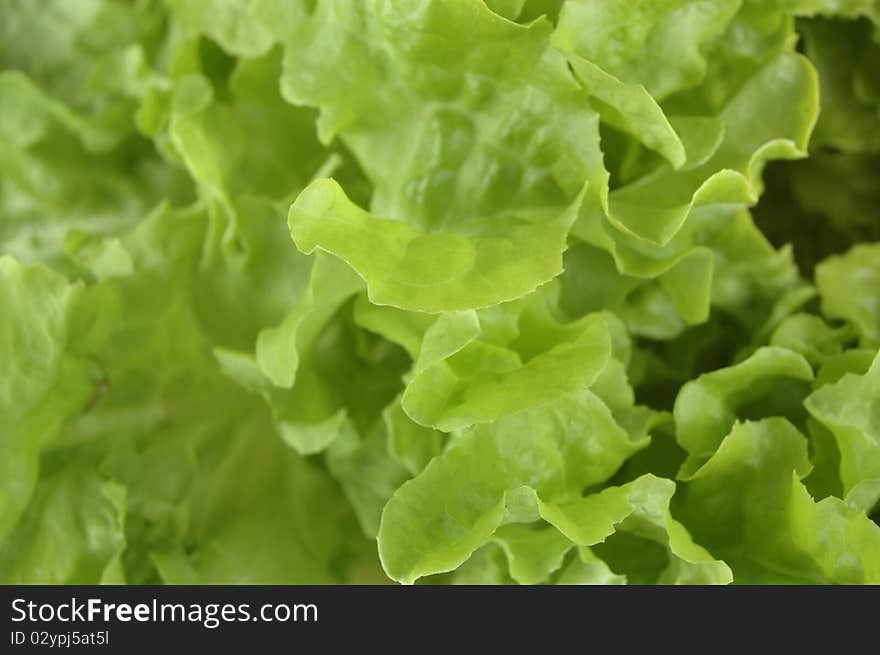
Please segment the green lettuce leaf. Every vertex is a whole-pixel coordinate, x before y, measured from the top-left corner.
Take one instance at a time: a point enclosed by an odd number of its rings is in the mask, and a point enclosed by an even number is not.
[[[819,317],[804,313],[800,313],[788,317],[780,323],[773,333],[770,341],[772,345],[788,349],[801,354],[812,366],[817,367],[843,353],[844,344],[852,338],[852,332],[848,327],[834,328],[829,325]]]
[[[244,3],[233,0],[165,0],[169,7],[181,32],[188,37],[204,34],[221,45],[224,51],[236,56],[252,58],[265,54],[275,43],[275,36],[271,27],[266,19],[275,3],[262,1]],[[288,3],[294,11],[300,8],[301,3],[297,0]]]
[[[379,8],[320,2],[313,16],[286,40],[283,91],[288,101],[319,107],[319,133],[325,143],[336,135],[351,149],[375,188],[368,212],[347,201],[342,188],[319,180],[295,202],[289,218],[296,246],[307,252],[320,247],[346,260],[366,279],[373,302],[430,312],[477,308],[516,298],[561,273],[561,253],[586,181],[591,195],[604,200],[608,177],[599,148],[598,115],[589,108],[588,96],[569,72],[564,57],[549,45],[550,24],[541,19],[522,27],[493,14],[481,3],[435,0],[428,3],[407,2],[396,9],[399,21],[385,21]],[[361,80],[356,94],[335,72],[341,68]],[[405,156],[389,145],[400,140],[411,144]],[[363,40],[361,34],[373,34],[376,40]],[[382,72],[393,65],[395,76]],[[435,110],[422,111],[426,102]]]
[[[765,347],[757,351],[746,360],[734,366],[705,374],[683,386],[676,399],[674,412],[678,443],[690,454],[680,473],[686,476],[692,473],[711,457],[738,419],[755,419],[772,416],[785,416],[796,420],[803,411],[803,401],[809,391],[809,384],[813,378],[813,371],[805,359],[794,352],[776,347]]]
[[[401,222],[375,217],[352,203],[334,180],[319,180],[308,186],[291,207],[289,221],[292,236],[298,248],[307,255],[318,249],[334,254],[349,264],[366,282],[371,303],[433,313],[485,307],[520,297],[552,279],[562,271],[562,258],[568,230],[576,218],[580,198],[564,211],[520,216],[505,215],[479,221],[464,233],[424,233]]]
[[[822,312],[830,318],[846,320],[852,324],[858,333],[862,344],[867,347],[876,348],[880,343],[880,276],[880,244],[861,244],[854,247],[844,255],[831,257],[822,262],[816,269],[816,283],[822,302]]]
[[[2,368],[0,387],[0,447],[3,472],[0,487],[0,538],[6,535],[21,517],[37,483],[40,452],[55,440],[66,422],[88,404],[93,395],[92,368],[71,351],[70,338],[73,308],[82,289],[79,285],[72,285],[59,275],[41,265],[25,266],[7,255],[0,258],[0,304],[5,310],[0,317],[0,364]]]
[[[584,391],[544,407],[527,410],[488,424],[475,426],[452,444],[417,476],[400,487],[385,507],[378,535],[379,550],[386,572],[394,579],[410,583],[425,575],[452,570],[462,563],[504,523],[530,521],[538,519],[537,497],[550,502],[579,496],[584,488],[601,483],[612,475],[627,457],[647,443],[632,441],[624,430],[616,425],[609,410],[594,394]]]
[[[548,579],[550,575],[562,567],[566,555],[574,546],[565,536],[552,526],[545,525],[515,524],[501,526],[495,534],[494,540],[503,550],[508,561],[510,577],[520,584],[539,584]]]
[[[607,488],[596,494],[572,501],[553,504],[539,502],[541,515],[575,543],[582,546],[593,546],[592,551],[619,573],[625,573],[629,581],[635,584],[728,584],[734,579],[729,568],[724,562],[715,560],[707,551],[693,541],[684,526],[672,517],[669,506],[676,483],[648,474],[626,485]]]
[[[730,565],[737,583],[787,584],[858,583],[876,584],[880,574],[880,528],[864,514],[832,496],[816,503],[799,480],[810,471],[805,438],[783,418],[769,418],[761,421],[736,424],[710,460],[685,480],[681,497],[677,495],[674,510],[698,542]]]
[[[14,584],[599,584],[880,583],[880,434],[876,418],[880,364],[880,184],[880,5],[874,0],[254,0],[7,0],[0,5],[0,580]]]
[[[125,545],[125,518],[126,496],[125,488],[111,481],[106,481],[89,469],[72,468],[54,472],[41,479],[25,518],[0,546],[0,579],[5,584],[125,584],[121,558]]]
[[[563,396],[589,387],[604,369],[611,354],[607,325],[601,316],[592,315],[572,324],[556,325],[543,307],[534,318],[543,322],[536,327],[529,326],[527,313],[520,317],[519,343],[495,345],[485,334],[491,327],[484,327],[478,314],[471,312],[445,314],[426,332],[420,353],[401,401],[404,411],[419,424],[449,432],[478,423],[489,422],[531,407],[551,403]],[[526,339],[533,338],[537,343],[541,336],[546,351],[528,352]],[[489,316],[482,321],[492,321]]]
[[[847,500],[868,512],[880,499],[880,426],[875,409],[880,401],[880,355],[878,355],[865,375],[846,374],[837,382],[820,387],[806,400],[805,405],[811,415],[833,433],[840,454],[840,474]]]
[[[815,145],[828,146],[848,152],[880,151],[880,112],[880,79],[877,74],[878,70],[877,59],[880,54],[880,45],[871,39],[871,31],[868,24],[824,19],[816,19],[802,22],[798,28],[803,35],[805,49],[818,71],[822,93],[822,109],[814,137]]]
[[[695,3],[682,0],[657,0],[635,3],[624,0],[568,0],[560,13],[558,29],[572,44],[574,51],[624,81],[645,86],[653,97],[662,98],[700,82],[706,72],[705,43],[713,37],[721,34],[739,7],[737,0],[703,0]]]
[[[818,110],[818,84],[814,70],[807,60],[798,55],[782,54],[772,59],[752,77],[724,107],[718,116],[724,128],[724,137],[711,158],[695,168],[680,171],[661,165],[655,172],[612,192],[609,197],[608,219],[619,229],[660,245],[668,243],[683,226],[694,207],[710,204],[755,204],[762,189],[760,174],[766,162],[772,159],[795,159],[805,157],[807,144]],[[755,111],[766,117],[757,130],[750,117]],[[601,208],[595,204],[588,209],[595,211]]]

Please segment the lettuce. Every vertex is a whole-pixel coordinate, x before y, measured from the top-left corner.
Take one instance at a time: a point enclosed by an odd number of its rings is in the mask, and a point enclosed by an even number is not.
[[[685,584],[880,583],[880,221],[880,9],[873,0],[345,0],[98,0],[34,2],[10,0],[0,8],[0,583],[109,584]]]

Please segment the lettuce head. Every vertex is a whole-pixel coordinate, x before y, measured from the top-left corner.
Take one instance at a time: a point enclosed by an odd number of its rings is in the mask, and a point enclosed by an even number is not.
[[[0,4],[0,582],[32,584],[413,584],[880,584],[880,3],[873,0],[7,0]]]

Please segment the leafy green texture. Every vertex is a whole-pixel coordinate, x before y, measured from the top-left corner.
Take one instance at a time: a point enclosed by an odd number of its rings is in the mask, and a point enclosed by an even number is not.
[[[573,325],[523,325],[529,318],[546,320],[546,316],[520,317],[520,327],[531,331],[518,334],[520,351],[494,345],[480,333],[480,318],[472,313],[445,315],[426,332],[420,353],[401,402],[404,410],[418,423],[446,431],[463,428],[473,424],[493,421],[526,408],[549,403],[565,395],[590,386],[607,365],[611,347],[606,324],[601,317],[591,316]],[[529,336],[549,349],[539,353],[521,353]]]
[[[738,418],[756,419],[765,416],[793,416],[802,411],[804,398],[809,389],[809,383],[812,379],[812,370],[807,361],[794,352],[781,348],[767,347],[759,350],[748,359],[735,366],[705,374],[683,386],[676,400],[674,411],[678,443],[690,454],[682,473],[691,472],[714,453]]]
[[[3,363],[2,385],[0,389],[0,443],[3,471],[0,495],[0,535],[6,535],[19,519],[34,489],[38,475],[40,452],[55,440],[65,421],[87,403],[92,392],[87,369],[67,352],[72,308],[81,288],[70,284],[62,277],[41,266],[25,267],[8,256],[0,257],[0,305],[6,309],[0,320],[0,359]]]
[[[654,0],[638,3],[616,0],[605,2],[597,0],[577,0],[565,3],[560,15],[559,28],[583,57],[624,80],[643,85],[654,97],[661,98],[700,82],[707,69],[704,52],[706,41],[720,34],[737,11],[739,3],[735,0],[703,0],[696,2],[677,0]]]
[[[863,346],[872,347],[880,346],[880,244],[864,244],[856,246],[843,256],[829,258],[818,267],[816,273],[817,286],[822,300],[823,311],[828,317],[847,320],[856,328]]]
[[[321,2],[310,19],[291,35],[286,52],[283,91],[290,101],[320,108],[319,133],[325,142],[337,134],[351,149],[375,187],[369,213],[348,202],[342,189],[328,181],[317,181],[298,198],[290,212],[291,232],[298,247],[306,253],[321,247],[345,260],[366,279],[372,301],[408,309],[433,312],[483,307],[523,295],[561,272],[561,254],[586,181],[590,194],[603,199],[607,193],[607,178],[599,146],[599,116],[585,106],[586,94],[569,73],[564,58],[548,44],[549,24],[540,20],[524,28],[499,18],[479,2],[406,2],[396,9],[398,20],[384,22],[379,5]],[[354,62],[360,83],[356,94],[335,71]],[[409,143],[406,154],[391,144]],[[360,38],[363,33],[374,34],[372,41]]]
[[[818,101],[818,89],[814,71],[806,60],[796,55],[784,54],[771,60],[728,102],[719,115],[725,136],[707,160],[683,171],[663,167],[633,183],[616,190],[609,197],[609,220],[623,231],[662,245],[668,243],[682,227],[693,208],[701,205],[719,203],[754,204],[760,191],[760,173],[766,161],[779,158],[792,159],[805,156],[805,146],[814,123]],[[764,117],[758,127],[749,118],[757,112]]]
[[[807,399],[806,406],[812,415],[833,433],[840,453],[840,476],[848,499],[852,498],[867,511],[880,499],[880,425],[878,421],[877,408],[880,401],[880,356],[877,356],[867,373],[861,376],[848,373],[835,383],[821,387]]]
[[[289,222],[294,241],[303,252],[311,253],[317,248],[332,253],[348,263],[366,280],[371,302],[424,312],[453,311],[487,306],[522,296],[561,273],[567,231],[576,218],[579,200],[555,217],[538,221],[505,216],[484,223],[489,232],[465,236],[452,233],[424,233],[409,227],[404,223],[374,217],[351,203],[337,184],[330,180],[319,180],[308,187],[291,207]],[[494,226],[501,228],[503,232],[495,232]]]
[[[0,553],[0,576],[5,584],[71,584],[124,583],[120,557],[124,548],[125,488],[116,483],[104,481],[92,472],[73,469],[45,477],[38,487],[35,498],[27,516],[5,542]]]
[[[0,583],[349,584],[360,583],[575,584],[880,583],[880,425],[880,6],[870,0],[4,0],[0,13]]]
[[[628,573],[628,579],[635,584],[726,584],[732,581],[732,575],[726,564],[715,560],[701,547],[695,544],[685,528],[670,515],[669,503],[675,489],[673,482],[647,474],[622,487],[609,487],[597,494],[555,506],[542,506],[542,515],[575,543],[582,545],[595,545],[594,551],[614,568]]]
[[[424,471],[399,489],[384,509],[379,536],[380,554],[387,572],[396,579],[410,583],[425,575],[451,570],[463,562],[504,523],[519,523],[538,519],[540,501],[552,502],[578,496],[585,487],[598,484],[609,478],[626,458],[645,443],[632,442],[623,429],[616,425],[610,411],[595,395],[585,391],[549,406],[522,412],[470,430],[427,466]]]
[[[805,440],[791,424],[779,417],[761,421],[737,424],[711,459],[687,480],[679,513],[686,525],[693,525],[696,539],[731,565],[735,579],[743,583],[876,583],[880,576],[880,531],[864,514],[833,497],[816,503],[799,481],[810,469]]]

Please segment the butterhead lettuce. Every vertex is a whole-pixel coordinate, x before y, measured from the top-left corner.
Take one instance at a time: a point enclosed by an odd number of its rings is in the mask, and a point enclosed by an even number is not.
[[[0,14],[0,582],[64,584],[689,584],[880,584],[880,4],[872,0],[306,0],[6,0]]]

